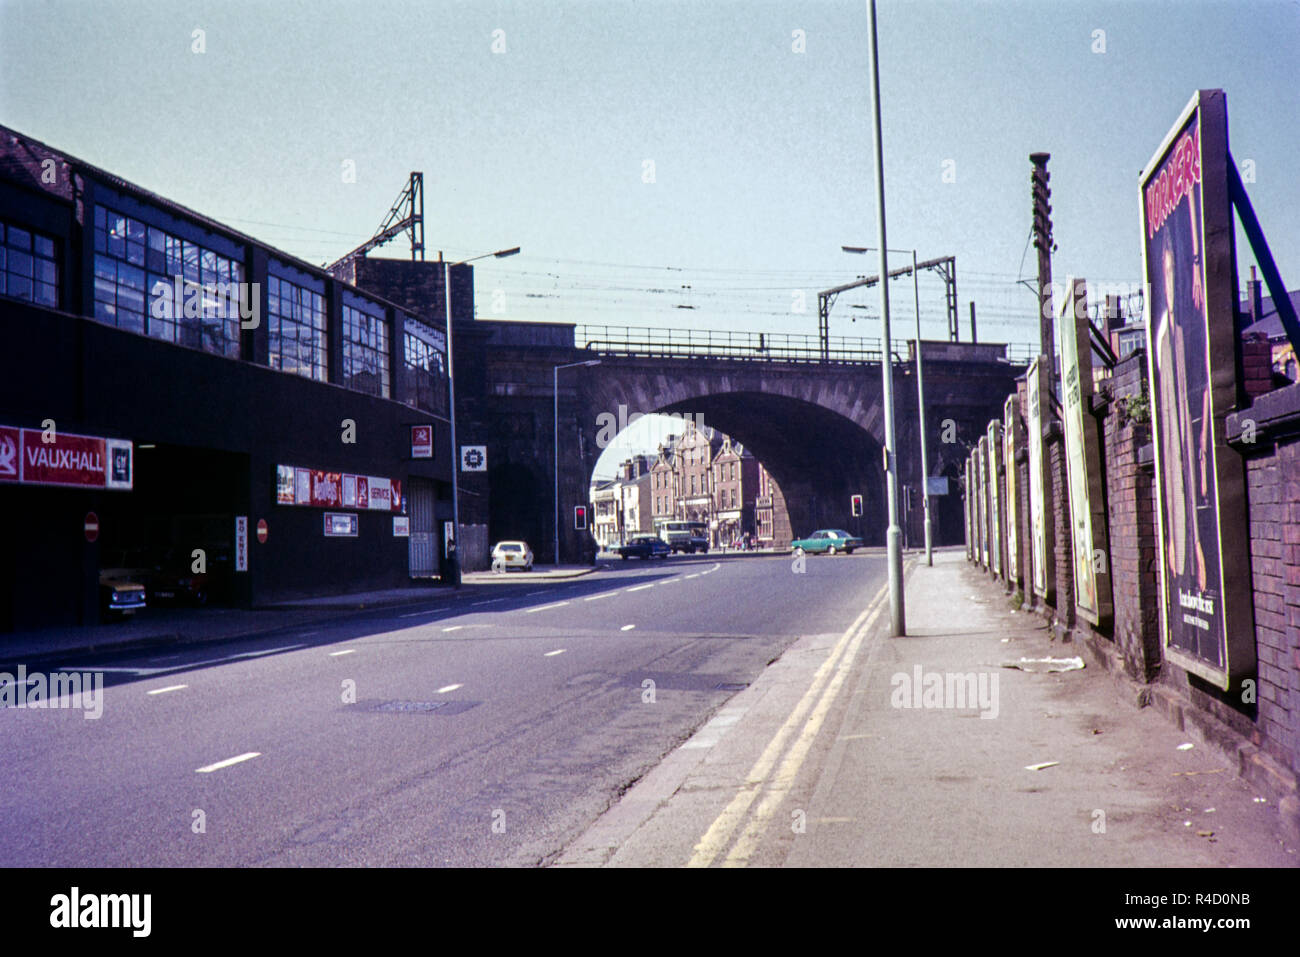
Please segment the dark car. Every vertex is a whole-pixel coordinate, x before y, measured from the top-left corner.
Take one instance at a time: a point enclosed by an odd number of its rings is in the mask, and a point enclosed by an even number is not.
[[[207,603],[209,596],[209,581],[207,572],[194,572],[192,554],[178,549],[169,549],[162,554],[154,569],[150,582],[149,592],[151,599],[158,603],[177,603],[202,606]]]
[[[639,557],[643,559],[659,558],[666,559],[671,553],[671,549],[668,544],[658,537],[653,535],[639,535],[634,537],[627,543],[619,546],[616,550],[624,560],[634,557]]]

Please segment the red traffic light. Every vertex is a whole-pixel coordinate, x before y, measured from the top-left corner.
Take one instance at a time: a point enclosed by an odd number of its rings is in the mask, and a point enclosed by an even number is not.
[[[574,507],[574,526],[575,530],[585,530],[587,527],[587,511],[586,506],[581,506]]]
[[[863,513],[863,498],[861,494],[853,494],[851,497],[851,509],[853,517],[860,517]]]

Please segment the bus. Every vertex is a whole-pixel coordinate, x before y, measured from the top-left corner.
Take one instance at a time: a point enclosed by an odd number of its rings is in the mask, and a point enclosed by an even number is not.
[[[695,553],[696,551],[707,552],[709,544],[707,523],[677,520],[668,520],[661,523],[659,527],[659,537],[668,544],[673,552]]]

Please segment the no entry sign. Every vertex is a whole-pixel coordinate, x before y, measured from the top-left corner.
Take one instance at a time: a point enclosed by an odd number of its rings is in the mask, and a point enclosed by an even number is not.
[[[97,540],[99,533],[99,520],[97,514],[92,511],[86,514],[84,522],[84,532],[86,541],[92,543]]]
[[[268,536],[268,525],[266,519],[259,519],[256,529],[256,535],[258,543],[265,543]]]

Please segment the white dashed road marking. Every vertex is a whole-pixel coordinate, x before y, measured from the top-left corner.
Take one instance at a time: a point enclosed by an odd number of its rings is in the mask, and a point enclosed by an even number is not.
[[[463,684],[458,683],[442,687],[443,688],[438,689],[436,693],[441,694],[448,693],[463,687]]]
[[[562,607],[571,603],[567,601],[559,602],[533,608],[525,609],[525,613],[534,613],[546,610]]]
[[[330,656],[335,657],[342,656],[350,654],[355,653],[356,649],[345,649],[329,653]]]
[[[260,756],[261,752],[248,752],[243,754],[196,769],[196,773],[210,773],[251,759]]]
[[[696,573],[685,576],[686,579],[694,579],[700,577],[700,573]]]
[[[592,601],[612,597],[618,593],[613,591],[590,596],[584,598],[584,601]]]
[[[566,649],[556,649],[558,650],[551,651],[544,654],[544,656],[549,657],[556,656],[565,653]]]
[[[626,632],[635,629],[635,624],[629,624],[622,627],[620,630]]]
[[[188,684],[178,684],[148,691],[147,695],[158,695],[187,688]]]
[[[501,598],[496,598],[470,603],[474,606],[479,606],[486,605],[499,602],[505,600]]]
[[[626,591],[631,592],[647,589],[654,586],[654,582],[626,589]]]
[[[442,628],[442,632],[446,633],[453,632],[461,629],[465,626],[459,625]]]

